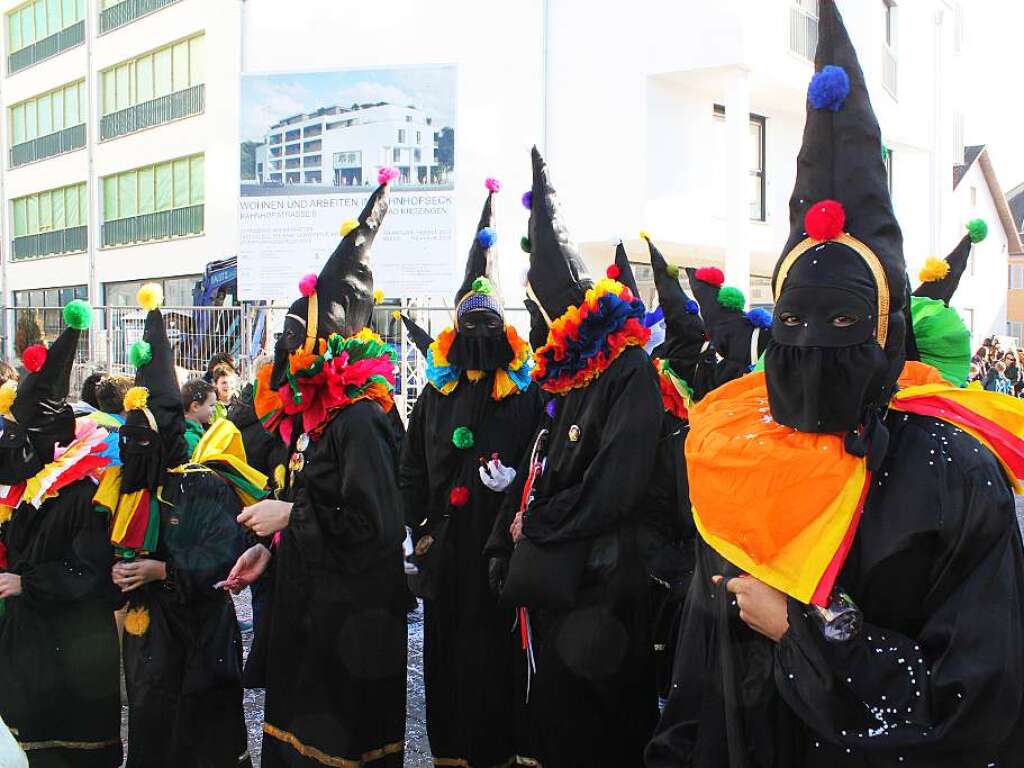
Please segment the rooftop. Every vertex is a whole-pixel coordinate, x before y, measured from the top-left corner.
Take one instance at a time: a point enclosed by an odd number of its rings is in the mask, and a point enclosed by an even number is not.
[[[400,106],[384,101],[374,103],[354,104],[347,107],[337,106],[321,107],[310,113],[300,113],[283,119],[271,126],[270,131],[283,127],[330,115],[336,115],[350,113],[385,106]],[[416,105],[405,105],[404,109],[417,110]]]

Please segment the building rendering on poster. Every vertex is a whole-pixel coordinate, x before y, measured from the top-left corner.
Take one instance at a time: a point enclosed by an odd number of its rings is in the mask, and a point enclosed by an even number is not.
[[[435,66],[243,75],[241,89],[241,159],[239,285],[240,299],[290,301],[295,295],[297,279],[308,272],[317,272],[338,243],[341,222],[357,216],[377,183],[380,168],[396,167],[401,175],[392,185],[390,212],[374,245],[374,283],[389,297],[421,298],[447,294],[452,280],[454,218],[456,66]]]

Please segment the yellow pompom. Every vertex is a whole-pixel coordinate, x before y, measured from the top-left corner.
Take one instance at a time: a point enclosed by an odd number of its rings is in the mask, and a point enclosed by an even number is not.
[[[395,320],[400,320],[401,318],[401,312],[397,310],[395,310],[391,313],[391,317]]]
[[[922,282],[932,282],[940,280],[946,277],[950,270],[950,266],[945,260],[934,257],[929,257],[919,273],[919,277]]]
[[[16,398],[17,390],[17,383],[11,380],[4,383],[0,388],[0,414],[9,414]]]
[[[156,283],[147,283],[140,288],[136,296],[138,305],[147,312],[162,306],[164,299],[162,287]]]
[[[0,524],[3,524],[7,522],[12,518],[13,510],[10,506],[0,506]]]
[[[128,390],[123,399],[123,404],[125,411],[141,410],[147,407],[148,401],[148,389],[140,386],[134,386]]]
[[[648,231],[642,229],[639,233],[640,238],[644,240],[650,240],[650,235]]]
[[[375,290],[373,295],[375,304],[378,304],[382,302],[384,298],[384,292],[379,289]]]
[[[339,232],[341,237],[344,237],[359,226],[358,220],[354,219],[348,219],[341,224]]]
[[[124,630],[129,634],[138,637],[144,635],[148,630],[150,623],[150,616],[147,607],[137,607],[129,609],[125,617],[124,624]]]

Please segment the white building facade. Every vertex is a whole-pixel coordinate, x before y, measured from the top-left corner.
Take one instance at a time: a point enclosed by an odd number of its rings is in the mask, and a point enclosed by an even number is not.
[[[350,0],[179,0],[107,34],[98,34],[104,0],[85,0],[83,44],[2,79],[4,107],[82,80],[89,99],[85,149],[4,171],[5,234],[11,233],[13,198],[88,181],[88,249],[71,256],[12,258],[10,236],[5,237],[6,304],[15,291],[87,284],[96,304],[104,301],[103,286],[121,281],[198,273],[206,262],[238,252],[238,74],[451,63],[457,66],[456,245],[452,254],[452,288],[457,284],[479,212],[485,177],[498,177],[505,186],[496,203],[506,303],[518,303],[524,257],[517,245],[528,219],[518,197],[530,185],[528,150],[536,142],[549,161],[571,230],[595,273],[613,258],[612,237],[623,236],[643,282],[647,253],[636,233],[646,228],[668,258],[680,264],[722,264],[731,283],[747,289],[750,303],[771,303],[766,281],[789,232],[788,211],[817,31],[816,0],[721,0],[717,2],[642,0],[625,5],[584,0],[508,0],[484,4],[455,0],[395,0],[377,14]],[[948,0],[838,0],[860,57],[882,131],[893,196],[912,276],[929,255],[945,253],[961,232],[965,213],[954,198],[951,167],[961,161],[966,104],[959,105],[962,40],[970,4]],[[251,183],[366,184],[382,161],[408,169],[408,179],[433,179],[436,138],[423,113],[390,103],[363,110],[339,107],[305,112],[268,130]],[[171,53],[173,94],[203,86],[203,107],[195,114],[116,138],[101,140],[103,109],[122,104],[114,73],[115,102],[104,102],[104,70],[168,44],[178,45],[202,34],[206,65],[180,72]],[[180,169],[187,159],[189,196],[172,196],[172,210],[203,208],[202,235],[186,232],[144,243],[103,244],[108,176],[137,168],[143,185],[163,162]],[[1005,292],[1006,265],[965,277],[963,297]],[[975,333],[1003,332],[997,315],[979,312],[974,317]],[[191,181],[196,155],[202,155],[202,189]],[[183,212],[167,226],[196,229]],[[175,109],[195,109],[189,95],[181,95]],[[162,5],[161,0],[124,0],[116,4]],[[110,233],[121,239],[131,227],[119,223]],[[2,128],[10,151],[9,117]],[[22,5],[6,0],[8,13]]]

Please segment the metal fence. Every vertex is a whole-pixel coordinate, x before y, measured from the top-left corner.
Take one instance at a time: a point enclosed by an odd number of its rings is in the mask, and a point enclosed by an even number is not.
[[[187,235],[202,234],[204,227],[204,204],[197,205],[138,215],[104,222],[102,226],[102,247],[114,246]]]
[[[171,4],[178,0],[125,0],[101,11],[99,21],[99,30],[101,34],[112,30],[129,23],[142,16]]]
[[[203,375],[213,354],[227,352],[235,358],[241,382],[254,378],[257,364],[270,358],[288,307],[245,304],[230,307],[166,307],[162,308],[180,382]],[[86,377],[97,370],[134,376],[135,370],[130,361],[130,348],[143,334],[146,312],[136,307],[102,307],[94,307],[92,330],[82,336],[72,374],[71,395],[76,398]],[[397,350],[396,398],[406,416],[425,385],[425,361],[408,336],[403,323],[392,315],[397,310],[403,310],[433,337],[452,324],[452,311],[450,307],[401,305],[395,303],[375,307],[370,326]],[[8,361],[17,368],[18,362],[13,353],[15,328],[24,314],[35,317],[46,343],[52,342],[65,326],[60,307],[18,307],[2,309],[3,339]],[[508,308],[505,320],[514,325],[525,340],[529,331],[529,314],[522,308]]]
[[[203,83],[102,116],[100,123],[100,140],[106,140],[125,135],[174,120],[201,113],[204,109],[205,101],[205,87]]]
[[[8,55],[8,72],[12,74],[53,56],[84,41],[84,19],[34,43]]]
[[[85,146],[86,140],[86,125],[82,123],[27,141],[13,145],[9,152],[9,161],[12,168],[75,150]]]

